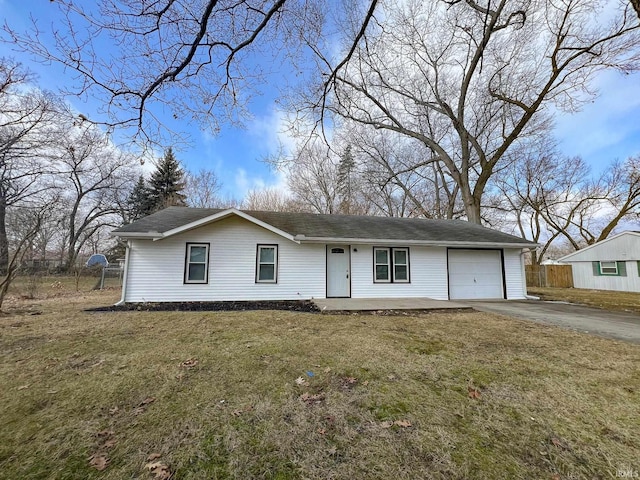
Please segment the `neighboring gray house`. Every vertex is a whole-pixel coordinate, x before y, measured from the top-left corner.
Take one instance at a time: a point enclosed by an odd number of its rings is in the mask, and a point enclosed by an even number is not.
[[[112,234],[127,242],[122,302],[254,300],[284,300],[334,297],[377,298],[426,297],[440,300],[474,298],[523,299],[526,294],[523,251],[537,246],[530,241],[460,220],[444,220],[250,211],[171,207],[115,230]]]
[[[626,231],[560,258],[559,261],[572,265],[574,288],[640,292],[640,232]]]

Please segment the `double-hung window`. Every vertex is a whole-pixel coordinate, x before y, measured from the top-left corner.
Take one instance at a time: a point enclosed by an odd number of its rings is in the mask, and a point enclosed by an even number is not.
[[[382,282],[382,283],[391,281],[390,256],[390,248],[374,248],[374,268],[375,282]]]
[[[408,248],[392,248],[393,256],[393,282],[409,282],[409,253]]]
[[[600,271],[602,275],[617,275],[619,274],[618,269],[618,265],[616,261],[600,261]]]
[[[277,283],[277,272],[278,250],[278,245],[257,245],[257,252],[256,281],[258,283]]]
[[[187,243],[186,250],[185,275],[184,282],[190,284],[204,284],[208,283],[209,246],[209,243]]]
[[[407,283],[410,281],[409,272],[409,248],[374,247],[374,281],[377,283]]]

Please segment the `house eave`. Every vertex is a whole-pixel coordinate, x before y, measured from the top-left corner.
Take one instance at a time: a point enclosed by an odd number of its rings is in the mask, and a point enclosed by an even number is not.
[[[526,248],[531,249],[536,248],[539,244],[525,243],[492,242],[456,241],[437,241],[415,240],[386,239],[382,238],[366,238],[326,237],[308,237],[304,235],[296,235],[295,239],[300,243],[350,244],[351,245],[370,244],[383,246],[392,245],[426,246],[437,247],[468,248],[484,248],[488,249],[495,248]]]
[[[149,232],[125,232],[111,231],[110,236],[117,238],[124,241],[131,239],[144,239],[155,240],[163,238],[163,234],[155,231]]]

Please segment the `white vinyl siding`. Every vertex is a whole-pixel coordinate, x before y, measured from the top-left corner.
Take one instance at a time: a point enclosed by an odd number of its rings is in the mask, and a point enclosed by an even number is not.
[[[326,264],[325,245],[299,245],[243,219],[232,217],[162,240],[132,240],[129,256],[126,302],[183,301],[266,300],[284,300],[324,298],[326,290]],[[184,284],[185,248],[186,242],[197,243],[210,243],[209,258],[209,284]],[[279,270],[277,283],[256,283],[256,250],[258,244],[278,244]]]
[[[626,276],[606,275],[594,275],[592,261],[571,262],[574,284],[575,288],[604,290],[640,292],[640,277],[638,273],[638,268],[637,261],[625,261]]]
[[[526,278],[524,274],[524,258],[521,254],[522,250],[518,249],[503,249],[504,273],[507,297],[507,299],[525,299],[527,294],[526,289]]]
[[[374,273],[372,273],[374,262],[374,250],[373,245],[356,245],[351,255],[351,271],[352,275],[351,298],[396,298],[425,297],[443,300],[448,300],[446,266],[446,249],[442,247],[433,247],[411,246],[410,251],[410,275],[411,283],[401,282],[374,282]]]

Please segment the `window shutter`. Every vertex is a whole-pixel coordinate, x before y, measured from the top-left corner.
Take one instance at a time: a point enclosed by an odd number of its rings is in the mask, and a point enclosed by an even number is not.
[[[626,267],[626,261],[617,261],[616,264],[617,262],[618,275],[621,276],[627,276]]]
[[[601,275],[598,261],[594,261],[592,262],[593,274],[595,276],[599,276]]]

